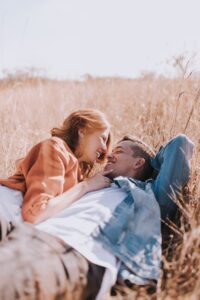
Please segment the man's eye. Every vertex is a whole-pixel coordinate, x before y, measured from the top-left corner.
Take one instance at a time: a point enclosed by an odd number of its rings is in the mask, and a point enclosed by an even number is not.
[[[124,153],[120,150],[116,150],[118,151],[114,151],[113,154],[119,154]]]

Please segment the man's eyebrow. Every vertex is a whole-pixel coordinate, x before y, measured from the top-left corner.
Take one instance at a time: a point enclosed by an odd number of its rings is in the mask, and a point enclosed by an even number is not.
[[[124,150],[122,146],[115,146],[112,151],[120,150]]]

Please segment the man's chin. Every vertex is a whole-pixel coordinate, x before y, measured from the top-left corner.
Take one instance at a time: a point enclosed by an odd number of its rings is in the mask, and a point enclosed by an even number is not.
[[[108,172],[111,171],[110,173],[106,174],[106,178],[107,177],[111,179],[113,179],[115,176],[114,175],[111,167],[106,167],[105,165],[104,171]]]
[[[106,174],[106,178],[107,177],[111,179],[114,179],[115,177],[113,173],[113,172]]]

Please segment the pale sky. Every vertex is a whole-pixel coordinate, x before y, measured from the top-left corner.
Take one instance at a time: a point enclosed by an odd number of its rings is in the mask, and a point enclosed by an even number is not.
[[[200,71],[200,0],[194,0],[0,0],[0,77],[5,69],[12,72],[26,68],[38,68],[48,76],[56,78],[77,78],[85,74],[90,74],[96,76],[120,76],[133,77],[137,76],[143,71],[152,71],[165,74],[172,74],[172,69],[165,61],[176,55],[187,53],[188,57],[196,53],[194,71]]]

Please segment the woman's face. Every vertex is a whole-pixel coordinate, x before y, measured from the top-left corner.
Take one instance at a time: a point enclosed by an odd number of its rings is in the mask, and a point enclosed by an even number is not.
[[[81,131],[79,133],[79,147],[78,152],[82,155],[79,157],[79,161],[84,161],[90,163],[94,163],[99,158],[102,153],[106,153],[107,151],[107,143],[110,130],[108,129],[104,129],[102,130],[98,130],[91,133],[85,133]]]

